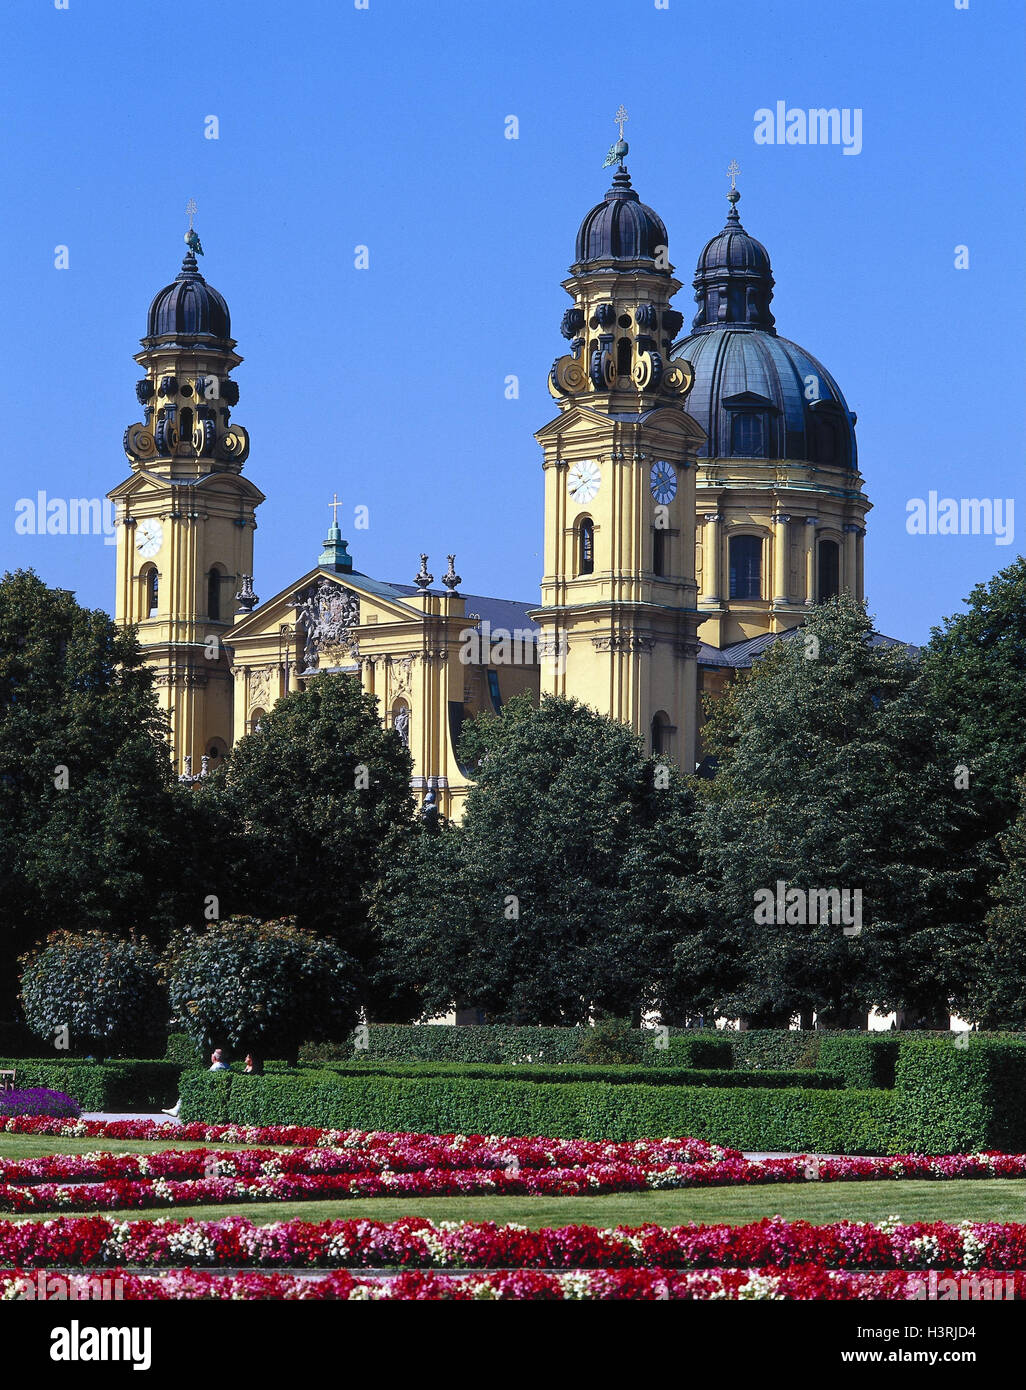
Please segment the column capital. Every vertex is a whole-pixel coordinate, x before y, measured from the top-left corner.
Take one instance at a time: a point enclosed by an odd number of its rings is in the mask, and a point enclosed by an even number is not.
[[[772,519],[775,524],[788,523],[791,519],[791,514],[780,512],[773,513]]]
[[[815,516],[806,516],[804,520],[805,525],[817,526],[819,523],[819,518]]]
[[[703,523],[719,523],[724,519],[720,513],[705,513],[707,514],[702,514],[701,519]]]

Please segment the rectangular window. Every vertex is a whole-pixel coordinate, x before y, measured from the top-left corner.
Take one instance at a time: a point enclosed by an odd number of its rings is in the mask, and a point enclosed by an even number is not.
[[[765,440],[764,421],[762,415],[742,413],[734,415],[732,425],[732,454],[750,457],[763,457],[765,453]]]
[[[729,544],[730,598],[751,599],[761,598],[761,564],[762,542],[758,537],[748,536],[738,536],[731,539]]]

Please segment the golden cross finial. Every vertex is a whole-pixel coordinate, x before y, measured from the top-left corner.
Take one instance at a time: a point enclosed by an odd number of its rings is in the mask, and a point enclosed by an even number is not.
[[[623,129],[624,125],[629,119],[628,113],[622,103],[618,108],[613,121],[619,125],[619,139],[623,141]]]
[[[731,182],[731,190],[734,192],[736,177],[740,174],[741,170],[736,160],[732,160],[728,168],[727,172]]]
[[[337,510],[343,503],[338,499],[337,492],[333,494],[333,501],[329,505],[333,512],[333,525],[337,526]]]
[[[187,204],[186,211],[189,218],[189,231],[193,230],[193,219],[197,211],[197,205],[194,199],[190,198]]]

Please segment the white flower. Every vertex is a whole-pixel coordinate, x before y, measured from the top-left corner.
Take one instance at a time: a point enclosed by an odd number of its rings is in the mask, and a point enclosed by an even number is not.
[[[590,1274],[580,1271],[575,1271],[565,1274],[556,1275],[565,1300],[582,1300],[589,1299],[592,1295],[592,1286]]]
[[[959,1230],[962,1237],[964,1266],[968,1269],[977,1269],[983,1265],[987,1249],[985,1241],[980,1238],[972,1228],[972,1224],[968,1221],[963,1221],[959,1226]]]
[[[778,1280],[774,1277],[752,1271],[749,1275],[748,1282],[739,1286],[736,1295],[739,1300],[783,1300],[784,1296],[778,1292]]]

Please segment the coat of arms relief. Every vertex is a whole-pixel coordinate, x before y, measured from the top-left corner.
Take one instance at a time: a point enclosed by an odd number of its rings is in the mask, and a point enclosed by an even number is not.
[[[296,592],[292,601],[297,613],[297,625],[303,633],[305,667],[308,672],[323,665],[325,669],[359,657],[359,651],[356,633],[360,620],[358,595],[324,576],[305,588]]]

